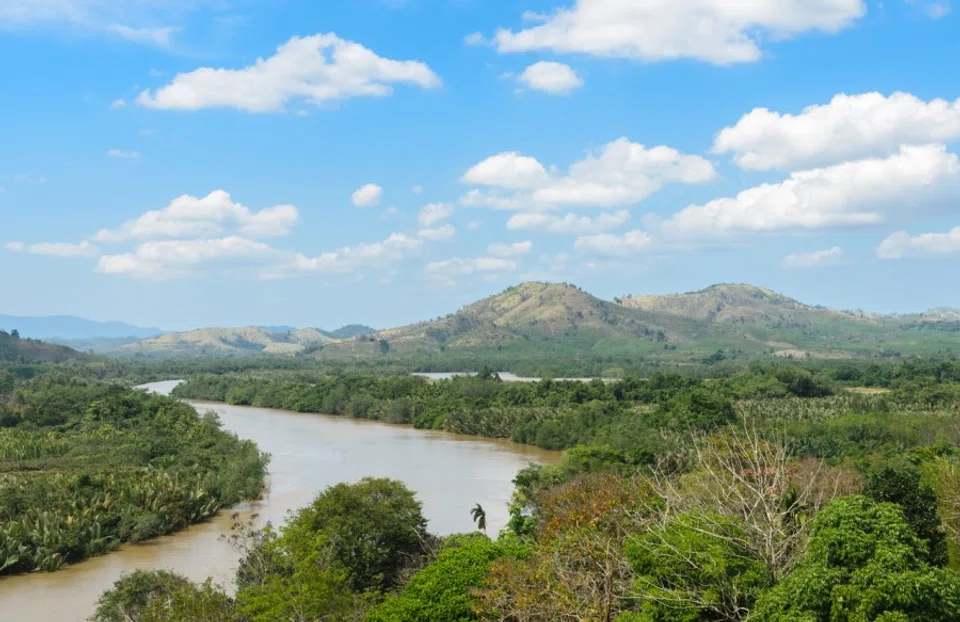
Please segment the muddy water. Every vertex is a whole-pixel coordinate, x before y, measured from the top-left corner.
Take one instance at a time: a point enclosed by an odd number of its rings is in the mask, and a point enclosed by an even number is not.
[[[235,520],[282,523],[287,512],[309,503],[318,492],[341,481],[355,481],[367,475],[400,479],[418,493],[432,532],[444,534],[473,530],[469,510],[478,502],[487,510],[488,532],[495,535],[507,521],[506,505],[512,490],[511,480],[517,471],[532,462],[555,463],[560,454],[512,444],[336,417],[300,414],[283,411],[192,402],[201,411],[216,410],[227,430],[254,441],[272,456],[268,492],[261,501],[224,512],[208,522],[148,543],[125,546],[114,552],[53,573],[0,578],[0,622],[81,622],[93,612],[97,598],[124,573],[139,569],[172,569],[196,581],[211,577],[228,587],[239,556],[223,538]],[[149,390],[169,394],[176,382],[147,384]]]

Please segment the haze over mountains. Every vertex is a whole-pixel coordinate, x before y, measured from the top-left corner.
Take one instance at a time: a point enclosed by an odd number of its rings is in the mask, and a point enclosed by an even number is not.
[[[685,294],[628,296],[610,301],[599,299],[571,284],[523,283],[439,319],[380,331],[364,327],[350,327],[332,332],[309,329],[280,332],[257,328],[214,328],[164,335],[121,346],[118,354],[150,356],[190,356],[267,354],[309,356],[327,360],[362,359],[389,355],[432,356],[493,352],[523,355],[589,355],[613,357],[690,358],[727,350],[738,355],[833,358],[893,356],[908,354],[960,352],[960,311],[940,308],[924,314],[898,316],[844,311],[812,306],[757,286],[724,284]]]

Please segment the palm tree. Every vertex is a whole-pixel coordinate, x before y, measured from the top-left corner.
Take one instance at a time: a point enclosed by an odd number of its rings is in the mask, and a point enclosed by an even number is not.
[[[471,515],[473,520],[477,525],[478,529],[485,532],[486,530],[486,515],[485,511],[479,503],[471,510]]]

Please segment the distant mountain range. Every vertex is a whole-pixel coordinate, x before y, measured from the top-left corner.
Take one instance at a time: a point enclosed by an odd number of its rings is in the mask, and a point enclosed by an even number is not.
[[[271,331],[256,327],[235,329],[215,328],[163,335],[120,347],[119,353],[131,355],[197,356],[266,354],[308,356],[329,360],[360,359],[388,356],[440,357],[445,355],[494,353],[539,356],[591,355],[611,358],[636,357],[685,360],[727,352],[733,356],[759,356],[837,358],[898,356],[907,354],[960,353],[960,310],[940,309],[913,315],[885,315],[836,310],[808,305],[761,287],[738,284],[722,284],[686,294],[627,296],[610,301],[599,299],[571,284],[525,283],[472,304],[441,319],[380,331],[360,326],[326,332],[314,329]]]
[[[55,338],[72,340],[79,339],[107,338],[111,339],[130,338],[144,339],[156,336],[165,332],[157,328],[148,328],[136,326],[121,322],[99,322],[71,316],[25,317],[0,315],[0,329],[8,331],[17,330],[24,337],[49,340]]]

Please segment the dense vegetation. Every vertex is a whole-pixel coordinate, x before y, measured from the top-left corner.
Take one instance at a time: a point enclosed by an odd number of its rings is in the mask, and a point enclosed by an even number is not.
[[[913,362],[895,367],[849,364],[818,372],[791,367],[759,367],[714,380],[669,375],[612,382],[503,383],[493,374],[436,382],[411,377],[333,376],[299,370],[194,377],[180,393],[206,398],[366,417],[496,436],[568,449],[563,464],[530,468],[518,473],[509,526],[493,540],[484,534],[483,508],[462,508],[477,519],[479,532],[440,539],[430,536],[415,496],[396,481],[369,480],[332,487],[295,515],[287,528],[239,533],[244,559],[237,577],[238,591],[232,598],[214,586],[158,575],[130,575],[104,596],[96,621],[110,622],[118,604],[132,603],[138,621],[194,619],[203,610],[208,619],[235,622],[270,620],[366,620],[374,622],[445,620],[677,622],[758,621],[838,622],[959,620],[960,612],[960,366],[952,362]]]
[[[171,532],[207,518],[223,507],[260,495],[264,482],[266,460],[253,444],[223,431],[215,415],[199,416],[194,409],[173,399],[57,374],[39,374],[32,368],[0,369],[0,574],[55,570],[69,563],[109,551],[121,543],[143,540]]]

